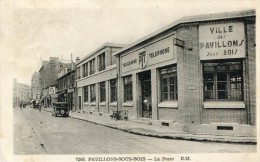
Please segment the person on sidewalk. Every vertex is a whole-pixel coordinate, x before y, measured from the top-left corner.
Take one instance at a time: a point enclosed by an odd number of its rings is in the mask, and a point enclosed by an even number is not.
[[[40,112],[41,112],[42,106],[41,102],[40,102],[38,107],[39,111]]]
[[[22,108],[22,104],[20,102],[20,109],[23,110]]]

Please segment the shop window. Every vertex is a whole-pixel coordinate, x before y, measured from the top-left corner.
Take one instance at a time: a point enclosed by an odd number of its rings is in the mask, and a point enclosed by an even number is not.
[[[101,71],[105,69],[105,53],[102,53],[102,54],[98,56],[99,64],[99,71]]]
[[[110,90],[111,102],[116,102],[117,100],[117,83],[116,79],[114,79],[110,81]]]
[[[242,62],[240,61],[227,62],[223,61],[221,61],[217,62],[203,63],[203,67],[204,89],[204,99],[207,100],[243,100],[243,75]]]
[[[84,89],[84,102],[88,102],[88,86],[85,86]]]
[[[132,76],[127,76],[129,77],[124,77],[123,81],[124,85],[124,101],[131,101],[133,100],[132,91]]]
[[[95,72],[95,58],[91,60],[90,61],[90,75],[94,74]]]
[[[90,97],[91,102],[95,102],[96,101],[96,97],[95,84],[91,85],[90,86],[90,96],[91,98]]]
[[[105,82],[101,82],[100,85],[100,94],[99,92],[100,96],[100,102],[105,102],[106,100],[106,86]]]
[[[177,74],[177,67],[175,66],[171,67],[169,67],[161,69],[160,71],[161,89],[161,101],[166,101],[177,100],[178,98]]]

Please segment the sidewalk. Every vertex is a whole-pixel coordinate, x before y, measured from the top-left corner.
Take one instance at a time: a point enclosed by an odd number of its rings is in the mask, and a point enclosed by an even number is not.
[[[231,136],[222,135],[198,134],[192,134],[185,132],[178,132],[171,129],[167,127],[162,127],[140,123],[132,122],[133,121],[115,120],[111,119],[109,115],[105,115],[103,114],[102,116],[95,114],[83,113],[82,110],[79,114],[79,112],[70,112],[70,117],[75,119],[82,120],[96,124],[123,131],[135,134],[153,137],[171,139],[185,140],[198,141],[222,142],[229,143],[227,142],[234,143],[239,143],[256,144],[256,137]],[[45,108],[42,110],[50,112],[53,110],[50,108]]]

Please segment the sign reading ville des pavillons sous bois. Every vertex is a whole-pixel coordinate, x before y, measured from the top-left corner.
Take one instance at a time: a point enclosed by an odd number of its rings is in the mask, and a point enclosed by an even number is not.
[[[245,43],[246,45],[245,39],[244,24],[241,22],[237,22],[235,23],[214,24],[206,25],[201,25],[199,28],[199,37],[200,59],[203,60],[219,59],[236,58],[241,58],[245,57]]]

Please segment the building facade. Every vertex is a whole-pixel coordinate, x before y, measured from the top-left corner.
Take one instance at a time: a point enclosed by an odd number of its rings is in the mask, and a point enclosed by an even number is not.
[[[127,110],[131,118],[146,118],[151,120],[155,124],[162,126],[168,126],[185,131],[197,133],[228,134],[236,134],[255,135],[256,115],[256,108],[255,47],[255,11],[249,11],[185,17],[159,31],[156,32],[134,43],[115,54],[120,64],[117,66],[119,74],[118,83],[118,109]]]
[[[60,72],[58,74],[57,84],[57,88],[58,100],[60,102],[67,102],[70,110],[74,110],[75,108],[75,72],[74,67],[75,67],[74,63],[69,63],[71,64],[63,64],[63,65]]]
[[[25,84],[19,83],[18,84],[17,79],[14,79],[13,82],[13,106],[18,106],[22,103],[29,103],[31,99],[31,90],[30,86]]]
[[[39,95],[41,92],[40,81],[39,74],[38,72],[34,72],[34,73],[31,79],[31,97],[32,99],[36,99],[37,95]]]
[[[93,52],[88,55],[84,58],[77,62],[76,61],[77,72],[76,77],[77,91],[77,95],[76,102],[78,110],[83,110],[87,112],[96,113],[106,113],[108,114],[113,111],[117,110],[117,77],[116,58],[112,54],[122,49],[123,45],[119,44],[110,43],[106,43]]]
[[[196,133],[240,135],[245,135],[256,136],[256,63],[255,20],[256,16],[254,10],[185,17],[127,46],[113,54],[114,58],[103,51],[110,51],[109,48],[99,49],[77,63],[77,109],[92,112],[107,113],[111,114],[111,110],[115,110],[127,112],[129,120],[142,120],[160,126],[167,126],[178,131]],[[108,63],[110,60],[114,60],[115,65]],[[103,62],[105,62],[105,71],[104,69]]]
[[[39,76],[41,91],[42,100],[42,104],[45,106],[51,106],[53,102],[54,102],[57,100],[56,91],[58,74],[60,70],[61,66],[61,64],[59,58],[54,57],[50,57],[50,60],[48,61],[42,61],[42,65],[39,71]]]

